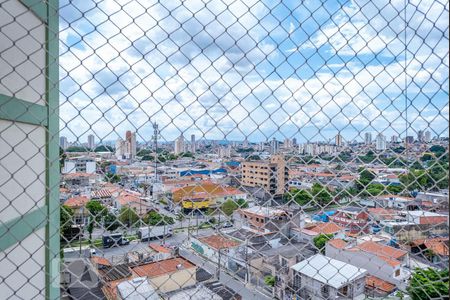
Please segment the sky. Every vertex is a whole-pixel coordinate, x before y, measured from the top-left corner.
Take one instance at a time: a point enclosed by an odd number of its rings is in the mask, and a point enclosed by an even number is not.
[[[382,133],[387,136],[417,135],[417,130],[430,130],[433,136],[448,136],[449,108],[448,2],[443,0],[410,0],[405,8],[403,0],[349,1],[260,1],[256,0],[116,1],[60,0],[60,101],[61,135],[84,143],[91,132],[98,140],[114,140],[125,135],[126,130],[136,131],[138,141],[150,141],[152,133],[152,122],[157,122],[161,131],[160,141],[172,141],[182,133],[188,138],[192,134],[201,139],[265,141],[272,139],[297,138],[298,142],[330,140],[339,132],[347,141],[362,140],[365,132]]]

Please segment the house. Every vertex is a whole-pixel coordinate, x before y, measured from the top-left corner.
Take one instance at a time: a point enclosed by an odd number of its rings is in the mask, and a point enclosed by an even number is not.
[[[415,199],[411,197],[407,197],[396,195],[391,195],[387,194],[389,195],[381,195],[377,197],[376,198],[377,204],[378,202],[381,207],[389,208],[393,208],[402,210],[406,210],[411,203],[413,203]]]
[[[212,207],[216,207],[227,200],[232,199],[230,200],[236,201],[240,199],[247,199],[247,194],[235,188],[209,182],[201,181],[195,184],[173,189],[172,192],[172,200],[175,204],[179,204],[186,212],[195,209],[206,209]]]
[[[238,221],[242,223],[242,228],[261,233],[281,232],[288,237],[290,225],[298,223],[299,214],[294,211],[290,211],[280,208],[257,206],[253,206],[253,207],[237,210]]]
[[[312,225],[308,225],[303,228],[298,227],[296,228],[292,228],[291,233],[293,237],[299,242],[308,242],[312,243],[315,237],[321,235],[319,234],[333,235],[334,237],[338,237],[343,238],[345,235],[345,229],[338,225],[334,223],[330,222],[324,223],[316,223]]]
[[[136,277],[129,280],[125,280],[117,284],[117,299],[123,299],[144,300],[159,300],[160,298],[154,287],[151,285],[146,277]]]
[[[156,288],[160,292],[165,293],[191,286],[196,285],[196,275],[197,267],[189,261],[181,257],[177,257],[136,266],[131,268],[133,275],[139,277],[147,277],[152,286]]]
[[[363,242],[357,245],[340,240],[337,239],[328,241],[325,248],[325,254],[329,257],[353,264],[355,266],[366,269],[370,275],[375,276],[380,279],[396,285],[401,284],[405,278],[408,278],[410,272],[404,268],[409,266],[408,252],[379,243],[368,241]]]
[[[370,275],[366,277],[365,286],[366,284],[366,295],[369,296],[379,298],[385,298],[390,294],[396,290],[396,285],[393,284],[383,280],[375,276]]]
[[[338,225],[344,228],[348,229],[349,232],[353,234],[363,233],[367,233],[370,229],[369,224],[369,216],[365,209],[360,207],[344,207],[346,208],[341,208],[337,210],[335,214],[329,217],[330,222],[336,223]]]
[[[440,214],[432,212],[424,211],[407,211],[406,214],[407,220],[415,224],[448,224],[448,215]]]
[[[396,218],[397,218],[398,214],[396,210],[379,207],[375,208],[368,208],[367,210],[371,220],[378,222],[382,220],[392,220]]]
[[[381,221],[380,225],[383,231],[388,234],[399,243],[409,242],[413,240],[420,239],[424,239],[428,238],[432,236],[448,236],[449,229],[449,225],[447,223],[429,224],[418,224],[404,220],[387,220],[385,221]]]
[[[152,210],[152,207],[144,197],[142,197],[140,193],[126,190],[119,192],[117,196],[113,197],[113,207],[119,211],[124,207],[128,207],[134,209],[139,216],[145,216],[148,212]]]
[[[279,299],[285,299],[286,291],[289,288],[290,278],[292,278],[292,271],[291,267],[301,261],[314,255],[317,251],[308,243],[290,243],[290,242],[275,248],[263,249],[246,255],[249,267],[248,278],[243,278],[263,288],[267,288],[267,286],[262,279],[269,275],[278,278],[272,292]]]
[[[298,263],[291,267],[293,274],[291,285],[292,296],[295,296],[301,299],[309,299],[313,300],[326,299],[364,299],[365,278],[367,274],[367,270],[342,261],[319,254],[313,256]]]
[[[72,221],[76,224],[87,224],[89,215],[89,211],[85,208],[86,204],[91,200],[88,197],[84,196],[76,196],[78,197],[74,197],[67,199],[64,203],[64,205],[72,209],[74,214],[73,213]]]
[[[195,237],[191,237],[191,248],[202,256],[206,258],[216,264],[220,263],[220,264],[226,268],[228,268],[232,264],[236,262],[232,259],[236,257],[236,254],[241,244],[242,243],[238,241],[218,234],[212,234],[214,235]]]
[[[449,251],[449,240],[448,236],[446,237],[431,238],[425,239],[421,239],[415,240],[410,243],[411,251],[412,254],[418,255],[426,259],[435,264],[444,264],[448,265]]]

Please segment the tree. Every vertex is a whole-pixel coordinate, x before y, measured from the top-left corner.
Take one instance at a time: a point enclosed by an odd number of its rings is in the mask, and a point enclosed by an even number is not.
[[[449,269],[440,270],[436,270],[431,268],[423,269],[416,268],[412,275],[407,291],[413,300],[438,299],[448,299],[449,289]]]
[[[65,205],[61,205],[63,206],[60,206],[60,230],[63,235],[67,235],[66,234],[71,227],[73,223],[73,219],[74,210],[69,207]]]
[[[121,177],[119,175],[111,173],[106,173],[105,176],[105,181],[108,182],[113,183],[117,183],[121,181]]]
[[[311,189],[311,190],[313,197],[313,201],[315,201],[318,205],[322,206],[327,204],[331,202],[332,198],[331,192],[326,188],[322,185],[318,183],[314,183]]]
[[[170,225],[175,223],[174,219],[172,217],[161,214],[155,211],[151,211],[145,216],[144,216],[143,220],[146,224],[154,226],[166,225]]]
[[[403,190],[404,189],[400,186],[396,185],[390,185],[388,186],[387,187],[387,191],[392,194],[400,194]]]
[[[313,239],[313,242],[316,248],[322,253],[326,252],[325,251],[325,246],[328,241],[333,238],[333,235],[331,234],[320,234]]]
[[[229,199],[223,203],[221,209],[224,214],[228,216],[232,215],[234,211],[234,210],[238,209],[238,206],[233,200]]]
[[[94,150],[94,152],[112,152],[115,150],[110,146],[101,145],[97,147]]]
[[[106,215],[107,213],[107,209],[99,202],[94,200],[90,200],[86,205],[86,209],[90,212],[89,221],[87,228],[89,235],[89,241],[91,241],[92,237],[92,233],[96,223],[100,222],[101,217]]]
[[[268,275],[264,277],[264,280],[265,284],[271,287],[273,287],[275,284],[275,277],[270,275]]]
[[[304,206],[302,205],[307,205],[313,198],[311,194],[312,193],[307,192],[309,191],[303,190],[294,189],[289,192],[285,194],[285,199],[288,201],[294,201],[299,205]]]
[[[129,228],[130,227],[133,225],[140,219],[138,215],[134,209],[127,206],[123,206],[125,207],[122,207],[119,213],[119,220],[122,224],[126,224]]]
[[[117,217],[117,216],[114,215],[109,213],[104,217],[104,227],[106,230],[111,232],[116,230],[117,228],[121,227],[121,224]]]
[[[248,208],[249,206],[248,202],[241,198],[237,200],[237,204],[239,207],[240,208]]]

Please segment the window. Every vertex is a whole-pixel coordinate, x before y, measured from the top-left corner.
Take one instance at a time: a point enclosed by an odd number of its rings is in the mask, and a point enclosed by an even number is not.
[[[330,290],[330,287],[329,286],[325,284],[325,286],[324,284],[321,288],[321,294],[326,300],[329,296]]]
[[[401,276],[400,275],[400,269],[396,269],[398,270],[395,270],[395,277]]]

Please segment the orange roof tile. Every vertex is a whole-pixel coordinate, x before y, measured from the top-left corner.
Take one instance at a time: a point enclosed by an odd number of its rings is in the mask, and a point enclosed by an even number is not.
[[[165,253],[170,253],[171,251],[170,249],[156,243],[153,243],[149,244],[149,247],[154,250],[158,252]]]
[[[339,249],[343,249],[347,246],[347,242],[343,241],[345,240],[339,239],[331,239],[331,240],[327,242],[334,247]]]
[[[200,241],[217,250],[217,249],[232,248],[237,246],[241,244],[240,243],[236,241],[226,237],[218,235],[213,235],[205,237],[199,238],[198,238]]]
[[[395,285],[381,279],[377,277],[370,275],[371,276],[367,276],[365,280],[366,284],[367,287],[376,288],[374,289],[380,290],[384,292],[390,293],[391,292],[395,289],[396,286]]]
[[[146,276],[152,278],[167,274],[173,273],[180,270],[176,267],[181,265],[183,269],[188,269],[196,267],[196,266],[187,260],[180,257],[176,258],[173,258],[159,261],[138,266],[132,268],[133,273],[140,277]]]
[[[79,197],[74,197],[70,198],[64,202],[64,206],[65,205],[71,208],[77,208],[85,206],[88,201],[89,203],[89,198],[85,196],[77,196]]]
[[[317,233],[322,234],[334,234],[342,230],[342,227],[332,222],[327,222],[329,223],[322,223],[316,224],[312,227],[306,229],[308,229]]]
[[[104,258],[105,257],[96,256],[92,256],[91,258],[91,262],[93,262],[95,264],[101,265],[110,266],[111,264],[108,259]]]
[[[407,253],[406,251],[389,246],[381,244],[371,241],[365,241],[357,246],[357,248],[361,249],[363,251],[372,253],[381,256],[385,256],[389,258],[399,259],[406,255]]]

